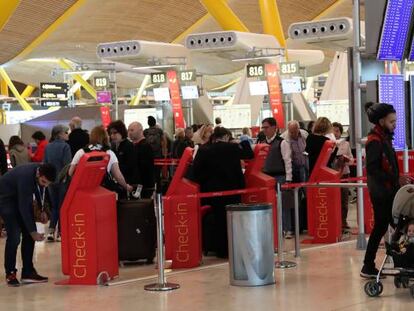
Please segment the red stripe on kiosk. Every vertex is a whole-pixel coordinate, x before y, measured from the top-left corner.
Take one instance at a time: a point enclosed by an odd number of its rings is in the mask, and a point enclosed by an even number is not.
[[[186,127],[183,115],[182,105],[182,101],[180,95],[180,88],[178,80],[176,71],[171,70],[167,72],[167,78],[169,83],[169,87],[174,118],[175,124],[175,128],[184,128]]]
[[[276,120],[279,128],[285,128],[285,122],[284,111],[282,102],[282,98],[279,78],[278,73],[278,69],[279,69],[277,64],[266,64],[265,66],[267,77],[269,92],[269,102],[273,116]]]

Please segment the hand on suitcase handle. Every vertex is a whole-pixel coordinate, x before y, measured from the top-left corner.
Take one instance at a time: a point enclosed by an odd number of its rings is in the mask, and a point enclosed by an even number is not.
[[[132,192],[132,196],[137,199],[140,199],[141,197],[141,193],[143,186],[144,185],[138,184],[136,190]]]

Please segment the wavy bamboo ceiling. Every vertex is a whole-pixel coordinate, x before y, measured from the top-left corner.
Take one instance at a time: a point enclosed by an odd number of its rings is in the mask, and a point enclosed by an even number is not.
[[[64,12],[74,4],[78,0],[61,0],[57,1],[53,0],[22,0],[12,16],[10,18],[3,29],[0,33],[0,64],[4,63],[17,55],[27,46],[41,34],[46,30],[48,26],[61,16]],[[5,2],[9,0],[1,0]]]
[[[135,39],[154,41],[170,42],[204,16],[207,12],[198,0],[87,0],[79,8],[44,41],[30,52],[25,58],[52,57],[63,57],[80,62],[86,62],[97,61],[96,54],[96,44],[102,42]],[[72,5],[76,0],[23,0],[0,35],[0,64],[16,56]],[[291,23],[311,20],[332,5],[337,0],[277,0],[285,33]],[[251,32],[262,33],[262,25],[258,0],[227,0],[230,6]],[[14,80],[26,83],[33,83],[40,78],[35,73],[40,74],[41,70],[47,71],[42,76],[48,76],[53,65],[47,66],[43,64],[27,64],[24,62],[12,64],[7,70]],[[218,24],[210,17],[206,22],[193,31],[199,32],[220,30]],[[337,9],[335,16],[350,16],[351,10],[345,10],[342,15]],[[340,0],[351,4],[353,0]]]

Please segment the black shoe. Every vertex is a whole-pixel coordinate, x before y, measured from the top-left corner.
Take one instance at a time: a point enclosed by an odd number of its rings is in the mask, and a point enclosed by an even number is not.
[[[34,270],[31,274],[25,275],[22,274],[21,281],[21,282],[26,284],[31,283],[43,283],[48,282],[48,278],[40,275],[35,271]]]
[[[379,273],[379,270],[374,267],[376,266],[371,267],[366,265],[365,264],[361,270],[360,275],[363,278],[372,279],[377,277]],[[381,275],[380,276],[381,279],[385,278],[385,276]]]
[[[6,281],[8,286],[11,287],[16,287],[20,286],[20,282],[18,280],[16,276],[16,274],[15,272],[6,275]]]

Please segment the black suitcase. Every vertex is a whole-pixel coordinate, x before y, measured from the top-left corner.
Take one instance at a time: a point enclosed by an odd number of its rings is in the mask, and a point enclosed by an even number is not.
[[[154,209],[154,203],[152,199],[140,199],[138,200],[119,200],[117,204],[118,228],[118,247],[119,261],[136,261],[142,259],[146,259],[148,263],[152,263],[155,256],[156,242],[156,221]]]

